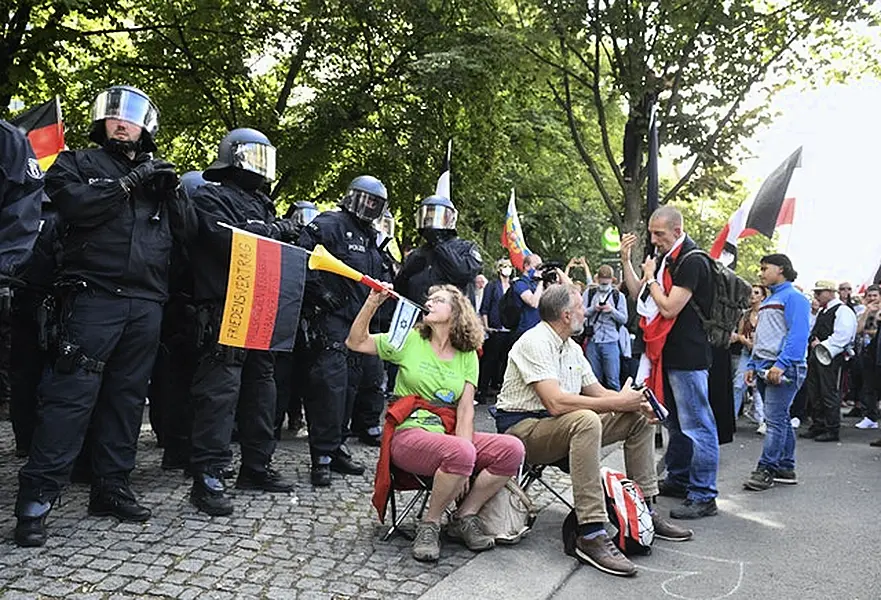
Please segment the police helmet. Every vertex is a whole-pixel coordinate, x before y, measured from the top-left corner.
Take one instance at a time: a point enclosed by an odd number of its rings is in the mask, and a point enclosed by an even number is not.
[[[426,230],[430,229],[439,230],[455,230],[458,216],[458,212],[452,202],[447,197],[439,195],[431,195],[422,201],[416,213],[416,224],[417,230]]]
[[[395,231],[395,221],[391,212],[386,208],[381,216],[373,221],[373,225],[374,229],[382,234],[384,238],[393,238]]]
[[[346,193],[340,201],[340,206],[361,220],[371,222],[381,216],[387,205],[387,191],[385,185],[378,179],[369,175],[364,175],[355,178],[349,185]]]
[[[319,213],[319,211],[314,203],[306,201],[295,202],[290,213],[290,217],[296,225],[303,226],[308,225]]]
[[[154,138],[159,126],[159,112],[148,96],[136,87],[124,86],[113,86],[99,93],[92,104],[91,111],[92,124],[89,137],[93,141],[102,145],[106,140],[106,128],[104,123],[106,119],[111,118],[127,121],[141,127],[140,148],[146,152],[151,152],[156,150]]]
[[[254,173],[270,181],[275,179],[276,171],[276,149],[264,134],[256,130],[248,128],[239,128],[231,131],[221,140],[218,150],[218,158],[204,172],[205,179],[218,182],[221,178],[219,173],[230,168],[235,168]]]
[[[204,179],[202,171],[189,171],[180,176],[180,184],[182,189],[188,198],[192,198],[196,190],[200,187],[209,183]]]

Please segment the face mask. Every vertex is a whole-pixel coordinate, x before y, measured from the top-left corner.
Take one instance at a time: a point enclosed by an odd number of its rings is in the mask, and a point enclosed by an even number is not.
[[[509,278],[512,272],[512,268],[510,267],[504,267],[500,269],[500,273],[501,275]]]
[[[598,285],[598,289],[602,292],[606,292],[610,291],[612,287],[610,282],[605,284],[601,283]]]
[[[535,276],[535,268],[530,268],[529,270],[528,268],[527,274],[530,278]]]

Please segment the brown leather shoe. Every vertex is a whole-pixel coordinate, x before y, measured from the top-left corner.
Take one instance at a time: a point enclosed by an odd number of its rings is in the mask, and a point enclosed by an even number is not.
[[[576,540],[575,556],[582,562],[610,574],[626,577],[634,576],[637,571],[636,566],[619,551],[607,534],[604,533],[589,539],[585,536],[579,536]]]
[[[666,519],[656,512],[652,516],[655,537],[659,539],[676,542],[682,542],[691,540],[694,534],[692,530],[679,526]]]

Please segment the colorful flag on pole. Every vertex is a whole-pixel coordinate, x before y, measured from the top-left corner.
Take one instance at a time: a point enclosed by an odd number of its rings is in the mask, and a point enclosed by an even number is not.
[[[64,129],[61,111],[60,100],[56,95],[55,99],[28,110],[11,119],[10,122],[25,132],[29,140],[35,155],[43,171],[48,169],[65,146],[64,139]]]
[[[514,187],[512,189],[506,214],[501,240],[502,246],[508,249],[511,262],[518,270],[523,270],[523,262],[524,258],[532,253],[527,247],[516,209],[515,194]]]
[[[232,246],[226,297],[218,342],[229,346],[259,350],[292,351],[302,305],[307,263],[307,252],[301,248],[230,227],[232,234]]]
[[[736,264],[738,239],[760,234],[772,239],[775,229],[785,225],[793,225],[796,197],[787,193],[795,168],[801,167],[802,148],[800,147],[776,168],[764,182],[753,200],[744,202],[731,216],[717,237],[710,251],[710,255],[733,268]]]
[[[444,161],[441,174],[437,181],[435,194],[443,196],[449,199],[452,199],[451,192],[451,160],[452,140],[450,139],[447,146],[447,150]]]

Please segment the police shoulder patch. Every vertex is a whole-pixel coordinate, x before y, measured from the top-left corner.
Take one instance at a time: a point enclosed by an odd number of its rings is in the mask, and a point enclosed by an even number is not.
[[[27,173],[30,178],[35,179],[41,179],[45,176],[36,158],[29,157],[27,160]]]
[[[477,261],[482,263],[482,257],[480,253],[480,252],[476,246],[471,247],[471,254],[473,258]]]

